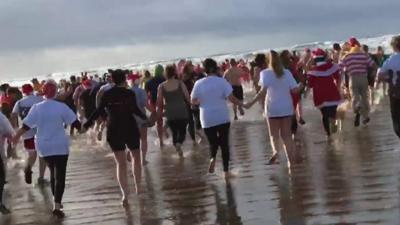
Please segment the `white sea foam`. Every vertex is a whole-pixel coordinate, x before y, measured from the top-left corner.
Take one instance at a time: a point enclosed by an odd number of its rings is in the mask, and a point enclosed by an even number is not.
[[[180,59],[170,59],[172,60],[160,61],[152,61],[134,64],[120,65],[104,66],[106,67],[91,69],[87,70],[89,75],[97,74],[101,76],[102,74],[106,73],[108,69],[115,69],[117,68],[134,70],[139,71],[145,69],[152,70],[156,64],[166,64],[178,61]],[[384,35],[384,36],[365,38],[359,39],[360,43],[368,45],[370,47],[370,51],[374,51],[377,46],[382,46],[385,50],[385,52],[389,53],[392,51],[390,47],[390,43],[391,39],[394,35]],[[269,49],[260,49],[262,50],[248,51],[242,52],[226,53],[207,56],[206,57],[211,57],[218,61],[222,61],[227,58],[237,58],[252,59],[256,53],[265,52],[269,51]],[[324,42],[317,42],[300,44],[289,47],[284,47],[274,48],[277,50],[287,49],[292,50],[297,50],[301,51],[305,48],[309,48],[311,49],[318,48],[322,48],[324,49],[331,48],[334,42],[343,43],[343,41],[326,41]],[[81,73],[76,71],[74,72],[58,72],[50,74],[46,76],[40,76],[36,77],[40,80],[51,78],[57,81],[61,79],[68,79],[72,75],[78,75]],[[7,82],[14,86],[20,86],[30,80],[33,77],[23,78],[4,80],[1,82]],[[205,57],[188,57],[185,59],[193,61],[193,63],[200,63]]]

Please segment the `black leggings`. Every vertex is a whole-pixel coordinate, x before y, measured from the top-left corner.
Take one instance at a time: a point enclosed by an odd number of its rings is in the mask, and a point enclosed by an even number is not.
[[[0,203],[2,203],[2,199],[3,195],[4,187],[6,179],[5,166],[6,166],[1,157],[0,155]]]
[[[220,147],[222,152],[223,166],[225,172],[229,171],[229,162],[230,158],[229,145],[229,139],[230,123],[225,123],[227,124],[223,124],[208,128],[204,128],[204,131],[208,139],[210,146],[210,158],[215,159],[217,154],[218,148]]]
[[[400,138],[400,99],[398,98],[390,97],[390,103],[391,113],[393,128],[397,136]]]
[[[61,204],[65,188],[66,172],[67,167],[68,155],[59,155],[55,156],[48,156],[43,158],[46,162],[50,171],[51,181],[51,188],[54,198],[55,203],[59,203]]]
[[[177,143],[178,144],[183,144],[184,140],[185,142],[186,134],[186,129],[188,122],[188,120],[186,119],[180,119],[178,120],[169,120],[167,123],[172,132],[173,143],[175,147]]]
[[[337,106],[325,106],[327,107],[322,107],[320,110],[322,114],[322,120],[325,131],[329,137],[330,134],[331,136],[330,126],[329,128],[330,123],[330,119],[336,119]]]
[[[196,127],[195,122],[194,113],[189,107],[189,114],[188,127],[188,131],[192,140],[194,141],[196,140],[195,133]]]

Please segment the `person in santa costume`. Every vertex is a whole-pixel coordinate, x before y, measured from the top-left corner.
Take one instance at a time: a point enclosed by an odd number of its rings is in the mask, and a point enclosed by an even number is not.
[[[328,60],[327,55],[325,51],[321,49],[317,49],[312,52],[312,54],[314,65],[307,73],[309,89],[313,89],[313,98],[315,106],[320,109],[322,116],[322,120],[324,128],[328,137],[331,137],[331,134],[337,132],[336,119],[336,114],[337,106],[342,103],[342,100],[340,92],[340,67],[336,64],[332,63],[331,60]]]

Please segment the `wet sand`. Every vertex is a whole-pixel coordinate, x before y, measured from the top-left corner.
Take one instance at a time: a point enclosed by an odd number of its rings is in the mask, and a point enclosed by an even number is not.
[[[11,208],[12,214],[5,216],[0,215],[0,225],[21,224],[114,224],[170,225],[221,224],[272,225],[279,224],[292,225],[315,224],[379,224],[396,225],[400,224],[399,167],[399,139],[393,134],[387,100],[385,100],[373,110],[371,125],[354,129],[351,114],[347,114],[344,129],[337,137],[337,141],[331,144],[326,142],[318,111],[311,106],[311,102],[307,101],[304,108],[304,113],[307,124],[299,128],[299,135],[302,139],[298,146],[306,157],[304,163],[293,168],[290,175],[283,165],[267,165],[267,160],[271,153],[269,141],[266,136],[266,126],[260,114],[258,105],[248,112],[246,116],[239,121],[232,124],[231,135],[231,166],[237,177],[227,184],[222,177],[222,167],[219,154],[216,175],[207,175],[208,154],[207,143],[194,147],[189,137],[184,147],[185,158],[181,160],[170,146],[162,150],[154,144],[155,131],[151,131],[148,159],[150,163],[143,169],[143,184],[146,192],[137,196],[133,194],[132,178],[130,178],[131,189],[130,208],[125,211],[120,205],[120,191],[116,182],[114,162],[110,150],[100,143],[94,144],[88,143],[86,135],[74,138],[68,167],[67,184],[64,200],[64,206],[66,217],[63,221],[56,221],[49,215],[52,205],[52,197],[49,187],[42,189],[25,184],[23,180],[22,162],[9,162],[10,167],[5,197],[6,204]],[[34,181],[37,177],[36,167],[34,173]]]

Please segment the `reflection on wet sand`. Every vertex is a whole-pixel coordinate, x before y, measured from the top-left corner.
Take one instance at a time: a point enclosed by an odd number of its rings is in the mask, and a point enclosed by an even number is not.
[[[257,110],[251,111],[240,121],[232,124],[231,137],[231,166],[236,177],[226,184],[222,176],[221,158],[218,154],[216,175],[207,175],[208,157],[208,148],[205,143],[194,147],[189,139],[184,146],[184,159],[180,159],[171,146],[160,150],[156,145],[150,145],[148,157],[149,163],[143,170],[142,182],[145,192],[138,196],[133,194],[133,180],[129,178],[131,187],[130,206],[124,210],[120,204],[120,193],[115,176],[115,165],[109,150],[101,145],[87,145],[86,136],[74,137],[68,169],[64,208],[67,216],[64,221],[56,221],[50,217],[52,197],[49,186],[42,189],[24,184],[22,169],[23,163],[10,164],[5,200],[12,210],[12,214],[5,216],[0,215],[0,225],[29,224],[105,224],[151,225],[242,224],[251,225],[360,224],[378,224],[397,225],[399,220],[399,149],[398,140],[393,133],[389,119],[389,113],[385,107],[379,108],[372,115],[373,120],[369,126],[358,129],[353,129],[351,118],[345,121],[344,129],[335,142],[330,144],[324,138],[319,112],[305,104],[304,112],[307,125],[299,128],[299,146],[305,159],[303,163],[292,168],[291,173],[282,165],[267,165],[267,160],[271,154],[266,124]]]

